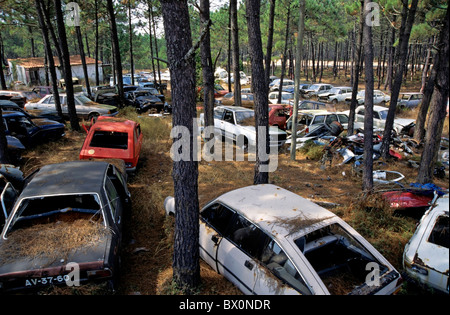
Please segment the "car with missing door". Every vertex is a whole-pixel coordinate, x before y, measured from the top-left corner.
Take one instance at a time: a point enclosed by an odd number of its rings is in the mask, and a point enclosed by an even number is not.
[[[115,286],[119,271],[120,253],[123,219],[129,210],[130,202],[130,195],[127,188],[126,177],[119,168],[110,163],[102,161],[73,161],[62,163],[46,165],[34,172],[25,179],[26,184],[21,192],[17,194],[0,237],[0,292],[10,292],[47,287],[53,285],[71,286],[78,280],[77,284],[104,282],[110,283]],[[5,201],[2,193],[2,206]]]
[[[217,272],[222,275],[235,285],[245,294],[267,295],[272,294],[334,295],[352,294],[357,295],[378,294],[382,295],[393,294],[400,288],[402,278],[398,271],[365,239],[349,225],[333,213],[302,197],[278,186],[267,184],[243,187],[226,193],[207,203],[200,213],[200,229],[199,238],[201,258]],[[173,197],[167,197],[164,203],[167,215],[175,212]]]

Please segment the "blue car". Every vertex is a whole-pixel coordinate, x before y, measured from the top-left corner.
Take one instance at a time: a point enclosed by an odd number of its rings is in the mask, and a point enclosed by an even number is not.
[[[58,139],[65,135],[65,125],[56,121],[43,118],[38,118],[32,119],[28,117],[23,113],[16,111],[3,111],[3,121],[5,128],[6,136],[12,136],[20,140],[23,145],[28,148],[39,144],[45,142]]]

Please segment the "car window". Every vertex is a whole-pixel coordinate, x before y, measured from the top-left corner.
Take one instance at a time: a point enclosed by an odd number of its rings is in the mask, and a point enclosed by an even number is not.
[[[345,124],[348,123],[348,116],[343,114],[338,114],[338,117],[341,124]]]
[[[312,124],[316,124],[323,123],[325,120],[325,115],[319,115],[315,116],[313,121]]]
[[[227,233],[228,239],[232,242],[239,248],[252,257],[256,259],[260,259],[264,248],[269,240],[269,237],[256,226],[245,218],[240,215],[236,215],[233,219],[231,224],[230,229]]]
[[[292,287],[299,291],[300,293],[308,295],[312,294],[310,290],[290,259],[288,257],[279,245],[272,239],[268,244],[263,251],[261,259],[262,264],[272,272],[276,276],[284,282],[288,284]]]
[[[222,235],[224,235],[228,227],[234,212],[226,207],[218,203],[216,203],[203,210],[200,215],[203,220],[213,227],[216,231]]]
[[[326,118],[326,123],[329,124],[330,124],[335,121],[338,121],[338,119],[336,115],[334,114],[330,115],[329,114]]]
[[[114,149],[121,149],[126,150],[128,147],[128,133],[122,132],[105,131],[101,130],[96,130],[93,135],[90,144],[91,147],[98,147]]]
[[[376,119],[380,119],[380,116],[378,112],[374,111],[373,114],[373,118]]]
[[[449,248],[450,239],[449,224],[449,216],[444,216],[444,215],[438,217],[431,233],[428,239],[428,242],[447,248]]]
[[[233,112],[226,110],[225,111],[223,120],[230,123],[234,124],[235,123],[234,121]]]
[[[362,108],[358,110],[357,113],[359,115],[364,115],[364,108]]]
[[[214,110],[214,118],[218,119],[222,119],[223,115],[224,109],[220,108],[218,108]]]
[[[117,208],[117,204],[119,197],[117,191],[114,186],[109,177],[106,177],[105,185],[105,189],[109,204],[110,204],[110,208],[111,212],[113,218],[115,218],[116,213],[118,206]]]

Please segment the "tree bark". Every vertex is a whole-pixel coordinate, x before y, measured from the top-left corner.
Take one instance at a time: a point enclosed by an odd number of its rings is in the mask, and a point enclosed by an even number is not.
[[[42,0],[36,0],[35,2],[36,10],[38,14],[38,20],[41,30],[43,37],[46,54],[49,65],[50,73],[52,84],[52,90],[54,97],[56,110],[59,117],[63,118],[58,88],[58,83],[53,53],[51,49],[50,41],[48,32],[48,28],[46,24],[43,11],[44,7]]]
[[[214,116],[213,118],[214,110],[214,73],[212,61],[210,41],[210,31],[207,25],[210,19],[210,0],[200,0],[200,20],[203,26],[208,28],[206,34],[200,45],[201,55],[201,59],[203,79],[204,107],[205,127],[214,127]],[[215,135],[208,135],[206,140],[210,141]]]
[[[125,104],[124,95],[123,78],[122,69],[122,63],[120,53],[118,37],[117,28],[113,4],[113,0],[107,0],[107,9],[110,19],[110,25],[111,37],[113,45],[113,54],[115,69],[115,76],[117,79],[118,93],[120,107]]]
[[[365,101],[364,105],[365,109],[364,120],[364,149],[363,158],[364,162],[363,179],[363,191],[368,192],[372,191],[373,187],[373,101],[374,79],[373,60],[374,58],[373,53],[372,30],[372,26],[363,23],[363,38],[365,65]],[[366,17],[369,12],[365,9],[371,0],[364,0],[364,21],[366,21]]]
[[[63,16],[61,9],[61,0],[54,0],[56,15],[57,27],[59,36],[59,40],[61,45],[61,51],[62,55],[61,57],[64,67],[65,76],[66,94],[66,98],[68,110],[69,119],[72,130],[78,131],[81,129],[80,126],[76,111],[74,96],[74,92],[72,78],[72,73],[70,61],[70,57],[69,53],[64,21]]]
[[[87,68],[85,55],[83,42],[81,33],[81,29],[80,26],[75,26],[78,44],[80,54],[81,62],[82,60],[82,65],[86,88],[89,98],[91,98],[91,93],[89,79]]]
[[[173,266],[173,276],[176,284],[189,293],[199,285],[200,279],[199,254],[199,215],[198,192],[198,163],[194,157],[194,138],[193,134],[194,128],[193,122],[196,115],[195,64],[193,56],[187,56],[192,46],[189,12],[186,0],[162,0],[161,3],[167,47],[167,53],[171,77],[172,99],[174,105],[172,116],[172,121],[174,128],[181,128],[189,132],[188,139],[180,139],[176,133],[174,143],[182,140],[187,146],[180,147],[179,151],[189,150],[187,160],[173,160],[173,173],[175,200],[175,232]]]
[[[289,32],[290,12],[291,8],[290,5],[290,1],[288,4],[287,12],[286,25],[285,34],[285,38],[284,49],[282,57],[282,65],[279,89],[277,103],[281,103],[282,92],[283,84],[284,79],[286,70],[287,50],[289,36]]]
[[[391,140],[391,134],[393,127],[396,108],[399,95],[402,83],[404,70],[406,64],[407,58],[408,44],[412,27],[414,20],[418,2],[418,0],[413,0],[408,11],[408,0],[402,0],[403,4],[402,17],[402,25],[399,36],[398,59],[398,64],[395,75],[394,84],[392,90],[389,108],[385,124],[381,149],[381,156],[385,159],[389,159],[389,148]]]
[[[437,160],[443,127],[446,116],[446,107],[449,95],[449,80],[448,76],[449,70],[449,36],[448,32],[449,24],[449,8],[447,8],[446,14],[442,28],[440,32],[440,36],[438,46],[438,52],[436,56],[434,67],[437,69],[433,95],[430,110],[429,118],[425,140],[424,148],[418,174],[417,181],[423,184],[433,182],[433,173],[435,164]]]
[[[254,179],[254,184],[267,184],[269,181],[269,174],[268,169],[269,161],[262,158],[269,155],[269,133],[268,110],[268,86],[265,79],[264,62],[261,37],[260,20],[260,0],[246,0],[246,13],[248,30],[249,46],[249,50],[251,63],[252,83],[251,83],[255,101],[255,123],[257,142],[256,159]],[[259,132],[264,132],[265,137],[265,141],[261,143],[262,136]]]
[[[230,0],[231,25],[232,45],[233,64],[234,82],[234,98],[236,106],[242,106],[241,97],[240,71],[239,64],[239,43],[237,11],[237,0]]]
[[[269,0],[270,4],[269,20],[269,24],[268,37],[266,53],[265,62],[265,73],[266,85],[269,86],[270,78],[271,57],[272,57],[273,36],[274,28],[274,24],[275,8],[276,0]]]

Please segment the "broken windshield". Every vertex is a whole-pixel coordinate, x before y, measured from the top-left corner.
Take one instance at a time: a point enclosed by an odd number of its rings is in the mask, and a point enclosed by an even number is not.
[[[332,294],[340,295],[352,292],[355,288],[366,284],[366,278],[371,269],[367,269],[368,263],[374,263],[378,266],[380,276],[388,269],[379,263],[371,253],[366,249],[351,235],[338,224],[333,224],[312,232],[293,241],[306,257],[330,292]]]

